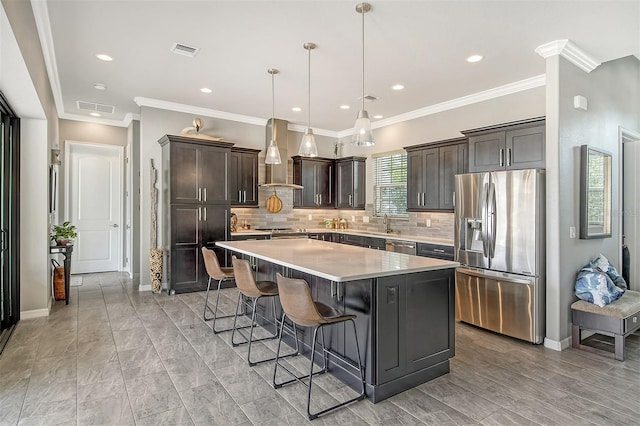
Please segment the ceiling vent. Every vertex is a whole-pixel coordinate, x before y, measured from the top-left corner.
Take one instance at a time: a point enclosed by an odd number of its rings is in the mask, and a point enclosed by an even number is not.
[[[109,114],[113,114],[115,110],[115,107],[111,105],[99,104],[91,102],[81,101],[77,101],[77,108],[80,110],[94,112]]]
[[[195,57],[198,52],[201,49],[177,42],[172,45],[172,46],[170,50],[174,53],[190,57]]]
[[[366,101],[375,101],[379,99],[378,97],[371,95],[366,95],[365,94],[364,99]],[[362,100],[363,98],[363,97],[360,97],[357,99]]]

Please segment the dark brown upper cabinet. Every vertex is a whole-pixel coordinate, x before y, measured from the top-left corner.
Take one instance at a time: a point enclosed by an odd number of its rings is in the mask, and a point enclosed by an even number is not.
[[[365,205],[366,189],[365,185],[366,179],[366,157],[347,157],[335,160],[336,172],[336,207],[339,209],[365,209]]]
[[[260,150],[241,148],[232,148],[230,153],[229,176],[229,194],[232,207],[258,207],[258,155]]]
[[[533,118],[499,125],[463,131],[469,139],[469,172],[475,172],[536,168],[545,168],[545,118]]]
[[[335,203],[334,197],[335,185],[334,170],[335,164],[333,159],[316,157],[310,158],[298,156],[293,156],[293,183],[299,185],[303,186],[303,189],[295,190],[293,198],[293,207],[300,208],[335,208]]]
[[[163,189],[168,192],[170,203],[175,204],[206,204],[229,203],[229,197],[227,183],[228,166],[231,143],[215,142],[180,136],[166,135],[158,141],[163,147],[163,173],[168,173],[168,186]]]
[[[466,138],[458,138],[448,140],[412,146],[403,148],[407,151],[407,211],[451,211],[455,208],[453,202],[454,196],[454,178],[456,174],[466,173],[468,165],[468,147]]]

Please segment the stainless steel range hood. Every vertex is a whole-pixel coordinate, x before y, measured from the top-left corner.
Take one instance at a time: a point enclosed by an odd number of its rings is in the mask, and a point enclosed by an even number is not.
[[[268,119],[266,127],[265,149],[268,148],[272,135],[273,128],[273,136],[278,146],[282,162],[281,164],[266,164],[266,183],[259,186],[262,187],[287,187],[297,189],[303,189],[303,186],[287,183],[288,169],[288,160],[289,158],[287,150],[288,138],[288,122],[284,120],[276,119]],[[272,121],[274,125],[271,125]]]

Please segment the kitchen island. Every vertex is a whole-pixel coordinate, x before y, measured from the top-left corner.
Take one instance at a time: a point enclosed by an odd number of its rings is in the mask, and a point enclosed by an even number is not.
[[[365,369],[366,394],[375,403],[449,372],[449,360],[455,354],[454,313],[454,272],[459,263],[307,239],[282,239],[284,240],[228,241],[215,243],[220,247],[248,260],[255,266],[257,280],[276,280],[276,272],[288,277],[305,279],[310,286],[314,299],[345,313],[357,315],[356,327],[360,344],[360,356]],[[327,329],[326,344],[349,359],[355,360],[357,355],[352,327],[336,324]],[[331,372],[354,388],[358,379],[334,367]],[[308,357],[312,338],[308,330],[300,330],[298,334]],[[260,313],[268,316],[271,310],[262,305]]]

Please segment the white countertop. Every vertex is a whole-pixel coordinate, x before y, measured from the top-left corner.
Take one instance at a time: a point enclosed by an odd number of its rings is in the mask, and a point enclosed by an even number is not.
[[[216,243],[217,246],[261,259],[273,263],[307,273],[333,281],[339,282],[436,270],[455,268],[459,266],[458,262],[448,261],[352,246],[310,239],[283,239],[275,240],[226,241]]]
[[[388,234],[375,232],[351,229],[343,230],[329,228],[315,228],[311,229],[306,229],[306,232],[313,233],[326,233],[347,234],[358,235],[368,237],[373,237],[394,240],[410,241],[448,246],[452,246],[454,245],[452,240],[432,237],[427,237],[404,234],[392,233]],[[239,230],[235,232],[231,232],[230,236],[255,235],[270,235],[271,231],[251,230]]]

